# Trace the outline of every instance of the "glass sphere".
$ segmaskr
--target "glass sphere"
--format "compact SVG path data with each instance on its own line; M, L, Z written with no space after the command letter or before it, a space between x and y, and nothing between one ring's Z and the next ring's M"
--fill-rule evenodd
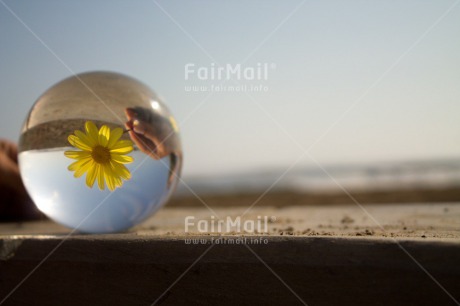
M63 225L82 232L95 233L105 233L125 230L143 221L157 211L170 197L178 182L182 164L182 151L177 124L169 111L152 90L135 79L117 73L103 72L89 72L70 77L51 87L36 101L24 123L19 142L19 167L27 190L39 209L50 218Z

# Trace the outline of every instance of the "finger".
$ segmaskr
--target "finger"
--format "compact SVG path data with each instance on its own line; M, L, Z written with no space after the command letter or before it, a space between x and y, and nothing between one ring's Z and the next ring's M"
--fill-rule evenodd
M19 192L25 191L23 185L20 175L18 165L5 154L0 152L0 185L7 186Z
M125 123L125 128L128 130L133 130L133 126L132 121L128 121L126 122Z
M136 133L143 135L147 133L148 128L145 124L140 121L136 119L133 122L133 128Z
M2 139L0 141L0 151L5 153L9 158L17 164L18 162L18 149L16 144L8 140Z
M133 120L137 117L137 113L136 113L135 109L131 108L126 108L125 111L125 113L127 117L128 121L132 121Z
M134 143L135 143L142 152L149 155L155 159L159 159L158 156L157 147L155 143L141 135L137 134L133 131L129 131L129 134Z

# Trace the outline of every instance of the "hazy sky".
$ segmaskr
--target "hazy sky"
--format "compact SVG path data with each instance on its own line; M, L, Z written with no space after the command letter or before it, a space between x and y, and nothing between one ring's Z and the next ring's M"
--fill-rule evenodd
M460 153L460 4L456 1L207 1L0 1L0 136L16 140L28 111L38 97L53 84L72 74L94 70L108 70L127 74L142 81L163 97L181 126L185 157L184 175L214 174L290 166L303 153L299 146L311 149L310 154L323 164L457 158ZM191 85L218 86L222 80L200 80L196 74L185 80L185 65L194 63L194 68L209 67L241 64L241 69L269 63L267 80L251 80L223 81L222 86L263 86L267 92L187 92L186 87ZM299 161L298 166L312 164L307 154Z

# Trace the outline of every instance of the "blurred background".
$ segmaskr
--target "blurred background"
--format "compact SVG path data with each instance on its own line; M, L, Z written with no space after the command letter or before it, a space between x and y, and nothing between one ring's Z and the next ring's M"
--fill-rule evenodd
M460 8L455 1L268 1L77 1L1 1L0 7L0 136L17 141L23 121L34 102L44 91L57 82L76 73L97 70L107 70L129 75L145 83L160 95L176 117L181 130L185 156L183 180L173 204L188 205L198 202L191 190L215 203L226 204L229 194L240 197L233 204L250 205L263 191L268 192L262 201L290 204L351 202L344 190L350 191L361 202L460 201L460 102ZM262 78L239 77L230 80L210 77L211 69L228 66L244 68L266 68ZM201 68L209 73L206 78L196 72ZM194 72L187 74L187 67L193 67Z

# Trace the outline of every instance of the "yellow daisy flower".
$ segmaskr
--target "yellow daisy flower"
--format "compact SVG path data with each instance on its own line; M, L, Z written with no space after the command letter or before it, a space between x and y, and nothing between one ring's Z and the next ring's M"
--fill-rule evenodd
M85 124L86 133L77 130L67 138L71 145L82 151L74 151L70 150L64 152L66 157L77 160L68 167L68 171L75 171L74 176L77 178L86 173L86 183L88 187L92 188L97 177L99 190L104 190L104 181L107 185L108 189L112 191L119 187L121 187L123 183L122 179L127 180L131 178L130 172L123 164L131 163L134 159L126 154L130 153L133 149L133 143L129 140L119 140L123 133L123 129L117 127L111 131L105 124L98 130L95 124L89 120Z

